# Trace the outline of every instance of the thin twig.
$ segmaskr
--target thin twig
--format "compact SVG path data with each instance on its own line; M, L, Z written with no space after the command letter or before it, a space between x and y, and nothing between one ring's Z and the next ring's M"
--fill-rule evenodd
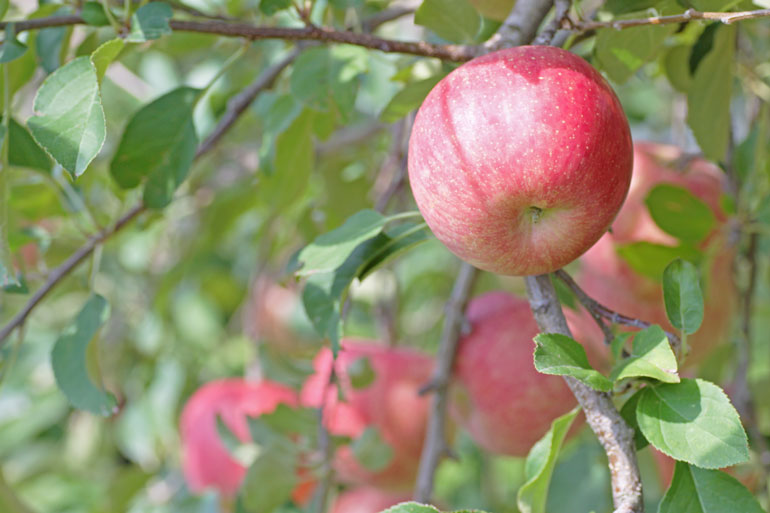
M600 392L570 376L564 376L565 380L583 409L588 423L606 452L608 458L613 490L614 513L643 513L642 486L636 455L633 429L626 424L615 407L609 394ZM526 277L527 292L533 313L541 332L571 335L553 286L548 275Z
M648 328L653 325L646 321L627 316L614 311L590 297L574 280L565 270L561 269L553 273L564 283L568 286L575 295L578 300L602 327L601 319L605 319L613 324L627 326L642 329ZM671 332L664 330L674 351L678 354L681 349L681 340L677 335Z
M449 299L446 305L446 311L434 373L428 388L433 392L429 419L422 451L414 495L414 500L423 503L430 502L433 492L435 472L441 457L447 453L448 445L446 439L446 418L448 402L447 391L457 347L464 321L464 311L479 271L468 263L463 263L459 272Z
M583 32L605 28L612 28L618 30L647 25L659 25L685 23L694 20L705 20L716 21L729 24L739 21L766 17L770 17L770 9L762 9L749 11L733 12L703 12L692 9L688 9L683 14L664 16L654 16L636 19L612 20L603 22L593 21L584 21L572 22L572 28L579 32Z
M120 231L145 210L144 204L140 203L132 208L118 220L115 224L91 238L65 261L51 272L46 281L29 300L20 312L16 314L0 332L0 349L12 331L23 324L27 318L37 306L51 291L57 285L66 277L100 245ZM212 149L222 136L226 132L231 128L248 105L245 101L250 97L252 102L260 92L271 85L280 71L279 67L293 54L266 70L255 79L244 91L250 93L237 96L238 100L229 105L228 111L224 114L211 134L201 144L196 154L196 159ZM232 115L229 109L238 109L237 115ZM287 62L284 67L288 66Z
M249 85L237 95L229 100L227 110L209 136L201 143L196 152L196 159L211 150L246 110L256 98L260 92L272 86L279 74L294 61L300 53L300 49L296 48L285 57L265 70Z
M329 493L334 482L334 471L332 462L334 454L334 448L331 442L331 435L325 425L324 420L325 413L327 406L328 387L335 386L336 380L336 376L335 367L336 361L332 361L330 373L324 392L322 396L321 404L317 410L317 420L318 424L317 428L319 453L322 459L321 464L321 476L314 490L311 505L311 511L314 513L324 513L326 509Z

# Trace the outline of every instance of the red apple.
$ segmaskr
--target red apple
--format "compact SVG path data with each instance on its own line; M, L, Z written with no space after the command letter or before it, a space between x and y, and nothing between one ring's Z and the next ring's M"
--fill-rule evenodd
M442 79L428 95L417 114L409 144L408 168L411 185L419 209L437 238L460 258L484 270L506 275L532 275L554 271L579 257L600 238L609 227L624 200L631 180L632 148L629 127L619 101L605 80L582 58L561 49L545 46L524 46L490 53L464 64Z
M452 393L453 414L457 422L465 427L477 443L490 452L525 457L533 444L545 434L555 418L567 412L577 404L575 398L561 377L541 374L534 369L533 355L535 344L533 339L539 331L527 301L503 292L491 292L473 299L468 306L467 315L472 330L460 340L454 371L456 386ZM566 310L575 337L584 344L588 354L600 355L605 351L598 327L590 331L588 340L582 330L574 329L574 318L579 315Z
M702 360L717 345L728 340L732 313L736 303L732 266L734 250L727 242L728 232L727 218L719 203L725 184L724 174L717 167L701 159L692 159L682 164L682 152L677 147L650 143L636 143L634 149L634 170L632 183L627 200L612 226L612 233L605 234L581 259L581 268L577 281L591 297L619 312L673 329L666 317L660 281L643 276L635 272L618 253L618 246L641 241L674 246L676 239L661 230L652 219L644 202L647 195L655 185L666 183L684 187L710 207L717 221L713 231L706 239L701 248L708 257L705 290L705 312L703 324L697 333L687 338L691 351L686 363L694 364Z
M390 507L402 502L410 501L410 497L407 495L390 493L376 488L363 486L343 491L336 499L331 509L331 513L379 513Z
M335 467L342 482L367 484L390 490L410 490L417 472L428 415L428 399L418 395L418 389L430 379L433 366L432 358L412 349L388 347L371 341L350 339L344 339L335 366L335 372L339 386L328 384L333 360L331 351L325 347L314 360L315 372L302 387L301 400L303 405L317 407L323 403L325 424L332 434L357 438L369 427L376 428L383 440L392 450L392 459L383 470L376 471L367 470L356 459L350 446L340 447L335 456ZM372 381L359 388L353 386L350 373L367 366L373 371Z
M209 382L198 389L189 399L183 409L180 421L180 430L182 445L183 470L186 482L192 491L198 493L209 488L217 489L223 497L235 496L247 469L232 457L222 442L217 430L216 420L217 415L239 440L247 443L250 439L246 416L257 416L271 412L280 404L297 405L296 392L282 384L266 381L252 382L237 378L231 378Z

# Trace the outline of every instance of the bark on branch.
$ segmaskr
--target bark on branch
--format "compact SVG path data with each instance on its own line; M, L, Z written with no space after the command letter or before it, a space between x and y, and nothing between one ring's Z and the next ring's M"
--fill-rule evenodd
M607 454L612 482L614 513L643 513L642 486L636 455L633 429L626 424L615 407L609 395L595 390L572 377L564 377L566 382L579 402L586 416L587 421ZM535 318L541 332L571 335L555 291L548 275L526 277L528 297Z
M433 376L431 381L426 388L433 392L429 419L419 467L418 476L414 493L414 500L423 503L430 502L433 492L435 472L441 457L447 453L446 422L448 399L447 394L450 377L464 320L464 312L478 273L476 268L467 263L463 263L459 272L449 299L445 308L445 317Z

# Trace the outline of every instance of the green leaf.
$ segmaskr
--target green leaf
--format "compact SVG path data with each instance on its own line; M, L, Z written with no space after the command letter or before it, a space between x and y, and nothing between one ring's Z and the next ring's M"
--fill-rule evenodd
M707 25L693 46L689 54L686 70L689 71L690 77L694 74L704 57L713 49L714 41L714 37L720 24L719 22L714 22Z
M110 23L108 18L101 3L94 1L84 2L81 12L81 16L86 24L99 27L109 25Z
M152 2L144 5L137 10L131 17L131 28L130 32L126 38L127 42L144 42L157 39L172 32L168 22L173 14L171 7L165 3L159 2Z
M96 70L98 81L101 82L110 64L116 59L123 49L125 45L124 41L120 38L115 38L104 43L97 48L91 55L91 60Z
M274 169L271 174L261 177L259 194L263 201L271 206L274 212L280 212L287 206L297 201L307 187L314 166L315 154L312 131L312 124L315 114L307 108L276 139Z
M427 95L433 88L445 75L443 73L428 78L407 84L402 90L396 93L384 109L380 116L381 120L386 123L392 123L402 118L419 107Z
M424 0L414 15L414 22L431 30L444 39L451 42L466 44L475 42L481 28L482 20L477 10L466 0Z
M41 171L46 172L50 171L51 165L51 161L47 154L40 148L26 128L12 119L10 119L9 126L9 163L13 166L24 167Z
M632 333L626 332L622 332L615 336L610 345L611 353L615 361L621 358L623 350L628 340L632 335Z
M94 383L89 374L88 351L89 346L109 316L109 306L106 300L98 295L93 295L86 303L72 324L59 337L52 351L51 360L52 367L57 384L73 406L92 413L107 416L115 412L117 404L114 397Z
M602 9L616 15L645 10L656 6L656 4L660 3L660 0L609 0L603 5Z
M571 411L559 417L552 422L549 430L532 448L527 457L525 467L526 481L519 489L517 495L517 504L521 513L546 513L546 501L551 477L563 442L572 424L580 409L576 408Z
M677 462L671 484L659 506L658 513L724 513L729 512L752 513L763 513L764 511L750 491L743 486L739 481L722 471L698 468L682 462Z
M633 341L632 355L622 360L614 367L610 375L610 379L616 382L621 379L633 377L649 377L667 383L678 383L680 379L677 373L677 361L664 331L659 326L654 325L636 334Z
M616 250L621 258L637 273L657 281L661 280L665 269L672 260L679 258L698 264L702 258L702 253L694 247L689 245L670 246L642 241L618 246Z
M282 10L290 8L293 4L291 0L261 0L259 4L259 10L264 14L270 16Z
M735 25L721 25L716 31L713 48L703 59L698 66L687 94L688 106L687 122L706 158L716 161L722 160L726 153L729 138L730 122L730 102L732 90L735 43Z
M704 302L699 280L699 273L696 267L689 262L678 259L667 266L663 274L663 293L667 316L674 327L688 334L696 332L703 321L704 309Z
M369 55L365 49L348 45L340 45L331 48L323 47L313 48L302 53L295 61L290 81L291 90L295 97L312 109L326 111L333 109L337 111L343 121L348 121L353 113L360 76L369 70Z
M620 411L621 416L632 429L634 429L634 438L636 450L640 450L646 447L649 443L639 427L636 413L639 401L645 389L642 389L633 394L623 405Z
M373 256L371 256L357 274L357 277L361 280L365 279L368 275L388 260L405 251L421 243L431 239L432 235L425 223L416 224L410 223L405 223L390 229L386 229L372 240L370 248Z
M27 46L16 39L15 24L13 23L8 23L5 30L5 37L2 46L0 46L0 64L10 62L24 55L27 50Z
M146 179L144 194L145 205L151 208L162 208L170 202L176 189L186 177L195 155L198 140L193 122L193 109L200 90L187 87L180 87L162 96L139 110L128 123L110 167L110 172L117 183L124 188L135 188Z
M317 414L315 410L311 408L293 408L285 404L279 404L272 412L260 415L258 419L271 429L280 434L301 434L307 436L315 436L317 432Z
M241 505L247 513L270 513L283 504L289 499L297 481L295 470L295 459L293 454L286 454L281 447L269 446L261 450L259 455L249 468L244 479L241 489Z
M385 510L381 513L439 513L439 510L433 506L429 505L425 505L415 502L405 502L389 508Z
M303 275L333 271L342 265L352 254L361 243L378 235L388 220L376 211L367 209L358 212L347 219L343 225L332 231L319 236L301 251L298 258L304 265L298 274Z
M106 130L96 69L88 57L83 56L75 59L58 69L46 78L37 93L34 103L34 109L37 114L28 120L28 125L35 140L65 169L75 178L80 176L96 156L104 143Z
M0 0L0 19L1 21L7 12L9 5L9 0Z
M392 461L393 455L393 450L381 437L378 429L370 426L366 428L362 434L352 442L351 448L356 459L364 468L370 471L375 472L382 470Z
M534 339L537 344L534 355L535 368L541 373L553 375L565 375L573 377L600 391L608 391L612 389L612 382L590 366L584 349L580 343L567 336L559 334L538 334Z
M680 383L648 386L642 392L636 411L638 424L646 439L659 450L675 459L705 468L722 468L749 460L747 438L736 411L725 394L717 385L703 380L682 379Z
M644 64L655 58L662 46L666 38L676 30L676 25L646 25L619 30L612 28L605 28L597 31L595 53L597 63L601 69L605 71L612 80L618 83L624 83ZM645 16L644 12L629 14L620 18L636 18Z
M685 94L688 91L692 82L692 76L688 67L688 63L692 48L690 45L681 44L672 47L666 52L662 62L664 71L674 89Z
M51 73L60 67L62 55L62 46L70 29L67 27L52 27L39 30L36 37L35 50L40 59L41 66L47 73ZM70 10L65 8L57 11L57 14L70 14Z
M347 371L348 376L354 389L362 389L368 387L374 382L376 375L369 358L365 356L356 359L348 366Z
M647 195L645 202L652 218L662 230L685 242L694 244L703 241L711 232L715 224L716 219L710 207L704 202L695 196L686 188L669 184L662 184L654 187Z

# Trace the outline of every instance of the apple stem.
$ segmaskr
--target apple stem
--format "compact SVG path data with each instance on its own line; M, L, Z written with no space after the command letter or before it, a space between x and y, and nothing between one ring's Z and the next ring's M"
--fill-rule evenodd
M615 407L609 394L597 391L585 384L570 376L563 377L583 409L588 423L606 452L609 462L613 493L614 513L643 513L642 484L636 454L633 429L624 421ZM527 292L531 308L540 330L544 333L556 333L572 337L549 275L526 276Z
M536 206L530 206L528 209L532 223L534 224L538 222L543 216L543 209L540 208Z

